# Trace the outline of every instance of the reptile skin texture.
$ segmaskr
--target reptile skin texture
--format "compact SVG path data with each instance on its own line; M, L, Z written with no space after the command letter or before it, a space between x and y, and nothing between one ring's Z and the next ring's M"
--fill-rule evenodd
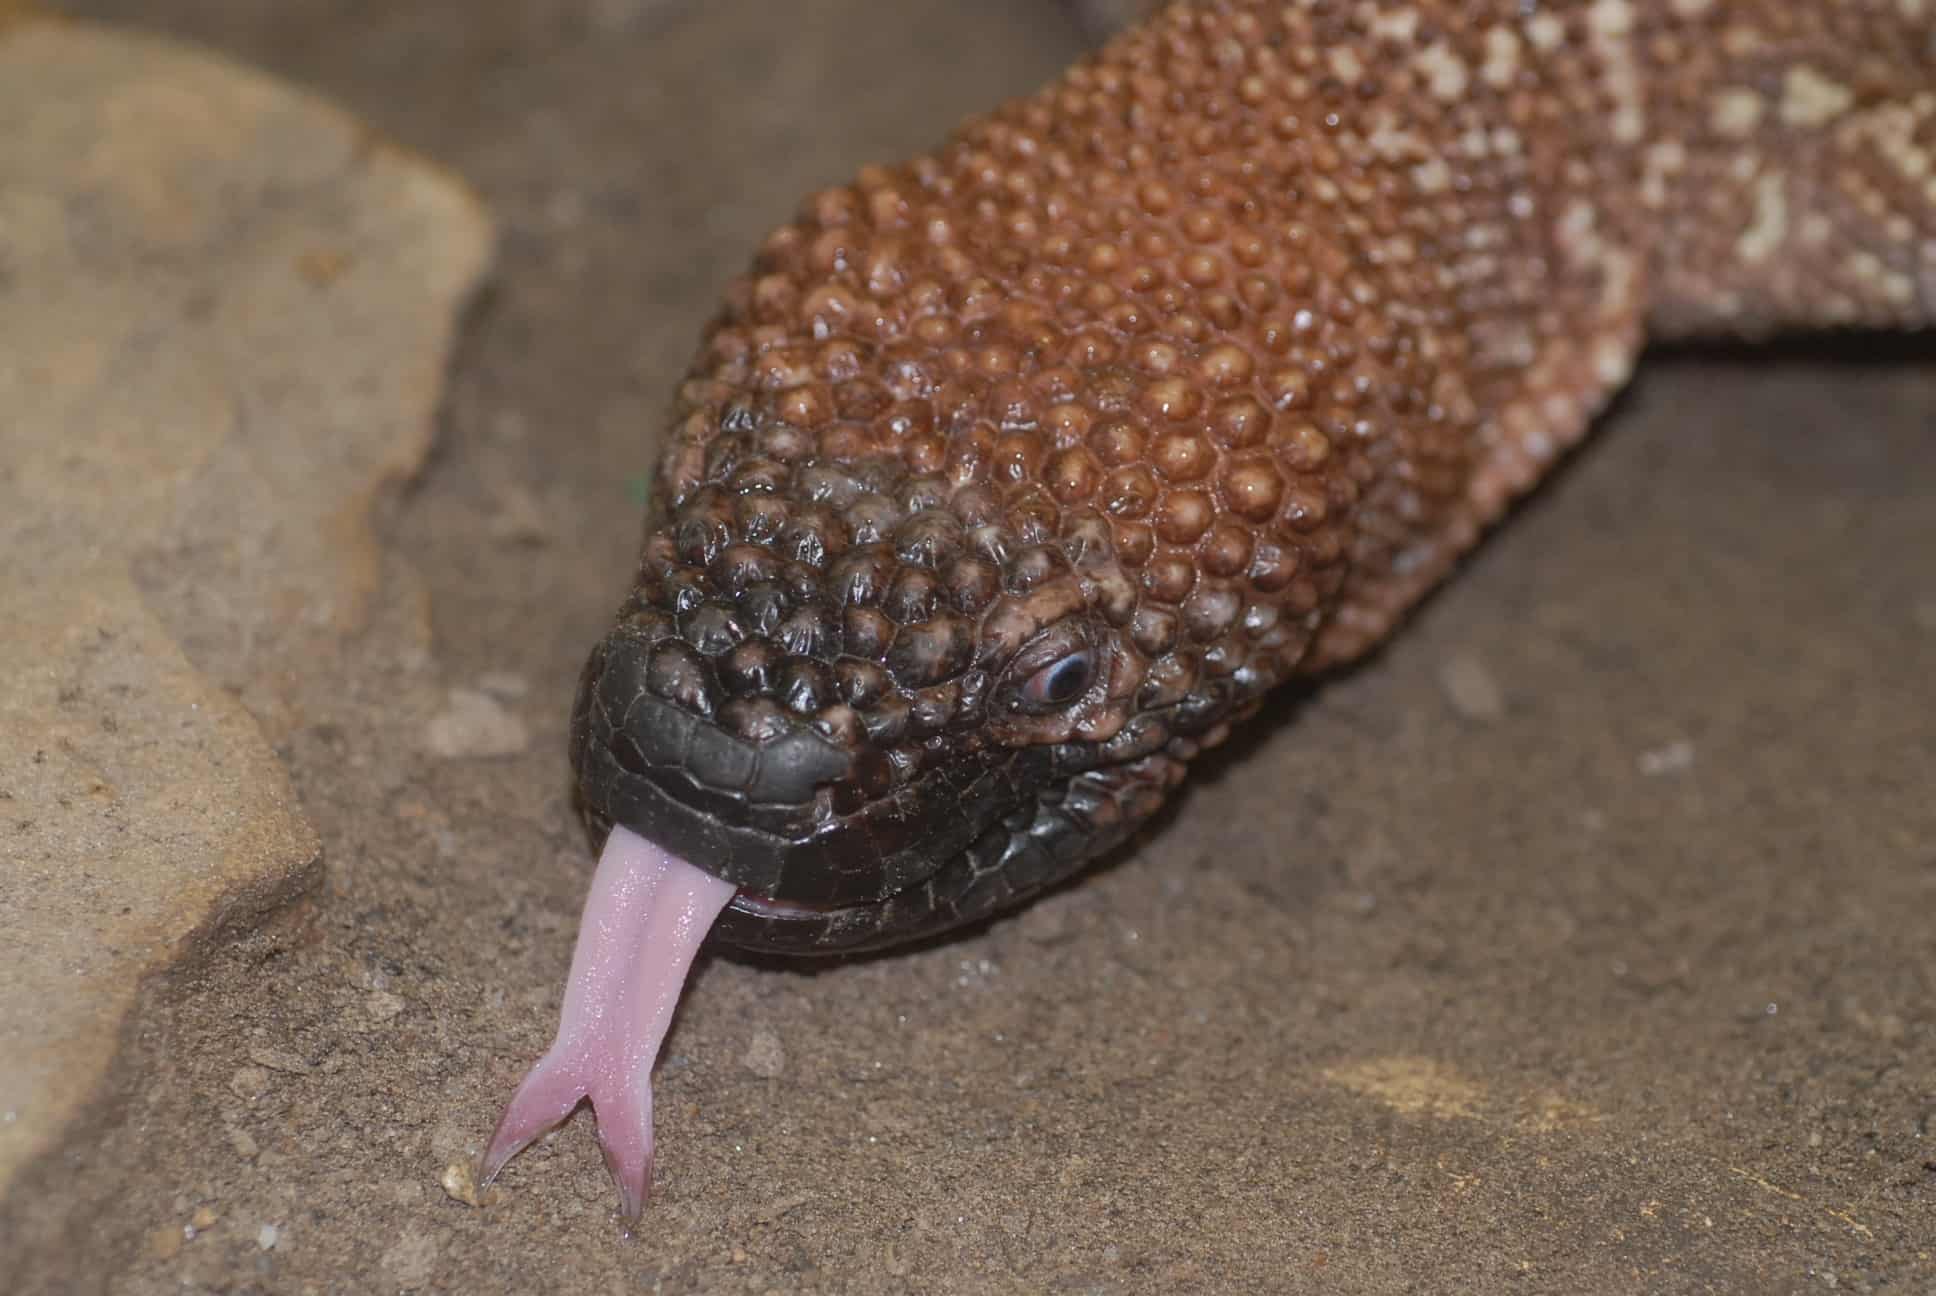
M1165 7L1039 92L964 124L940 150L810 197L732 286L678 395L631 594L586 666L572 725L581 810L596 845L619 823L740 888L712 939L770 953L835 953L927 936L1014 905L1124 840L1271 689L1367 652L1584 433L1650 337L1750 336L1803 327L1919 328L1936 320L1936 0L1208 0Z

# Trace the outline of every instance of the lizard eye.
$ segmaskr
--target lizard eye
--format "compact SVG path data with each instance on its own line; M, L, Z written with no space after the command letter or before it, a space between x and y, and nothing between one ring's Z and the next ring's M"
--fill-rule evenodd
M1083 695L1094 680L1096 671L1096 654L1093 648L1086 648L1061 657L1033 673L1020 689L1020 699L1024 706L1033 710L1045 710L1065 706Z

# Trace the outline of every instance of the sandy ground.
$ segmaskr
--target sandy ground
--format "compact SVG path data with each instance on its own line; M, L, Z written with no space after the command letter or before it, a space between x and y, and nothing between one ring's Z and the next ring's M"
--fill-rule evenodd
M20 1292L1517 1290L1936 1291L1936 346L1926 341L1656 357L1584 454L1377 660L1275 714L1206 771L1152 840L1089 881L967 940L811 973L704 962L661 1065L659 1191L636 1238L622 1240L584 1118L514 1164L487 1210L448 1199L439 1175L486 1139L499 1104L549 1036L589 861L568 810L562 729L578 662L622 590L657 418L721 284L803 191L933 141L956 116L1037 83L1080 47L1060 14L1024 0L653 5L622 0L75 0L59 7L194 38L321 91L472 180L503 224L501 269L454 371L440 449L415 487L385 510L384 590L391 617L430 616L439 683L493 695L530 737L501 758L449 759L425 750L423 683L390 661L382 621L338 660L289 663L297 718L281 751L327 850L323 891L256 935L151 991L128 1046L115 1109L35 1180L37 1230L1 1285Z

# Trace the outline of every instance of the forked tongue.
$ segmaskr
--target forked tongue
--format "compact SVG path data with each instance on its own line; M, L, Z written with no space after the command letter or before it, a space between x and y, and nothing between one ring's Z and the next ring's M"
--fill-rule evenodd
M479 1182L488 1183L514 1155L570 1115L581 1100L590 1099L603 1158L619 1190L625 1220L636 1220L649 1192L653 1149L651 1072L693 958L715 919L736 889L619 826L613 829L603 849L583 912L556 1037L511 1098L478 1167Z

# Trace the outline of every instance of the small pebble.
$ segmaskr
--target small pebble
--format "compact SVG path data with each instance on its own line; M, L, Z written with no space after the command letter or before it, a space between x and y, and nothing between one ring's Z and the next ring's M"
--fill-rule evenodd
M1496 720L1505 713L1503 693L1495 677L1481 660L1468 655L1459 655L1447 660L1439 670L1439 682L1448 702L1456 713L1466 719L1482 722Z
M256 1242L260 1250L266 1251L274 1249L280 1241L281 1232L278 1226L271 1224L265 1224L260 1227L256 1236Z
M755 1210L752 1215L753 1220L761 1224L769 1224L783 1217L800 1206L812 1201L812 1195L807 1193L798 1193L775 1200Z
M519 673L507 671L496 671L483 674L476 680L479 690L503 700L514 701L526 697L530 691L528 681Z
M191 1226L198 1232L206 1230L214 1225L220 1218L219 1214L209 1206L204 1205L196 1209L191 1219Z
M148 1249L155 1258L165 1261L175 1258L181 1251L186 1240L182 1228L171 1225L152 1230L147 1237Z
M240 1158L252 1161L259 1155L260 1149L258 1142L252 1134L240 1128L230 1127L226 1132L231 1147Z
M296 270L314 287L325 288L343 275L353 264L353 256L342 248L315 247L305 250L296 257Z
M471 689L453 688L448 692L446 709L429 721L425 734L425 745L433 754L448 758L509 756L523 752L530 745L526 725L489 694Z
M1026 908L1015 920L1022 936L1033 944L1051 946L1065 942L1074 934L1071 929L1068 906L1061 897L1051 897Z
M472 1163L466 1160L450 1162L446 1167L440 1179L440 1184L447 1196L454 1200L473 1207L488 1207L500 1200L500 1192L495 1188L480 1188L476 1181Z
M1676 740L1658 747L1642 752L1637 759L1637 766L1641 774L1648 777L1658 777L1682 773L1694 764L1695 750L1693 743L1686 740Z
M785 1058L783 1046L777 1034L768 1030L761 1029L755 1031L742 1061L749 1070L761 1077L771 1079L779 1077L784 1072Z
M437 1238L416 1229L406 1229L395 1243L383 1253L379 1260L379 1268L398 1290L414 1290L427 1286L432 1280L439 1250Z
M312 1066L307 1060L292 1052L265 1048L252 1050L249 1054L250 1061L269 1070L291 1074L305 1074L312 1070Z
M578 190L562 187L557 189L549 196L544 205L546 218L561 228L572 228L582 223L585 218L588 204L584 193Z
M551 536L543 511L533 495L522 486L510 485L497 492L497 510L487 521L487 531L494 539L511 544L536 547L545 544Z
M231 1092L247 1101L254 1101L266 1093L271 1079L269 1071L261 1066L248 1066L239 1068L231 1075L228 1085Z

